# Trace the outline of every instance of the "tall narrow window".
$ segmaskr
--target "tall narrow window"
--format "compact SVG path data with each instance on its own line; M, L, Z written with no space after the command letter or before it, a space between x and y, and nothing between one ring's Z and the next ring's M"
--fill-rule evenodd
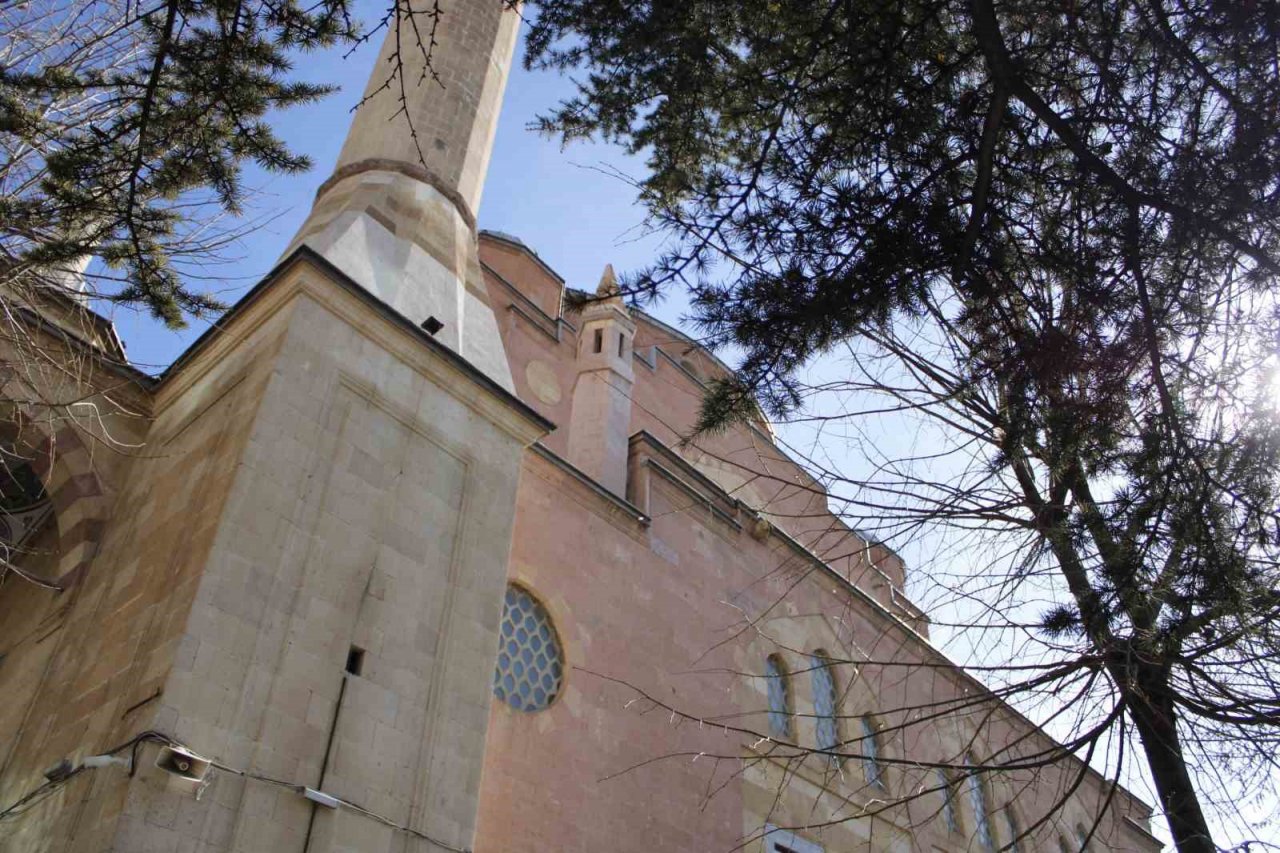
M603 330L599 328L594 330L593 345L593 353L601 353L603 346Z
M1076 824L1076 833L1078 844L1078 850L1083 852L1089 849L1088 844L1089 834L1085 827L1081 824Z
M792 737L792 708L789 676L780 656L775 654L768 657L765 664L769 714L769 728L772 737L788 739Z
M823 849L820 845L789 832L770 825L766 825L764 839L764 853L823 853Z
M947 771L942 768L937 768L936 773L937 784L942 800L942 816L946 827L949 832L957 832L961 829L955 799L954 785Z
M973 759L972 754L965 754L965 765L968 772L967 783L971 805L973 813L976 837L981 849L986 850L994 850L994 840L989 817L990 810L988 806L986 791L981 774L981 770Z
M886 787L880 752L880 746L877 728L872 717L863 715L860 719L862 736L860 745L863 759L864 778L867 784L883 789Z
M810 655L811 684L813 696L815 723L816 745L819 750L836 750L840 744L837 719L837 695L835 681L830 660L824 651L819 650ZM831 754L827 757L830 765L838 768L841 764L841 757Z
M1019 853L1020 849L1020 842L1019 837L1021 834L1016 817L1013 812L1011 804L1005 806L1004 811L1005 824L1009 837L1009 845L1006 849L1008 853Z
M53 505L42 481L29 462L14 458L9 450L4 461L0 462L0 556L8 563L19 563L22 555L30 552L26 547L53 518Z

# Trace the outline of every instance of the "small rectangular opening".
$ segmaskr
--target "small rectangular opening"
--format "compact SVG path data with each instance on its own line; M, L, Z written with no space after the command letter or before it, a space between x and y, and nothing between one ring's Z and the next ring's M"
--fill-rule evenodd
M598 328L594 332L594 353L601 353L603 345L603 330Z
M364 661L365 651L358 647L353 645L350 648L347 658L345 670L349 674L358 676L361 675Z
M625 350L625 335L621 332L619 332L618 345L618 357L620 358L625 355L624 348Z

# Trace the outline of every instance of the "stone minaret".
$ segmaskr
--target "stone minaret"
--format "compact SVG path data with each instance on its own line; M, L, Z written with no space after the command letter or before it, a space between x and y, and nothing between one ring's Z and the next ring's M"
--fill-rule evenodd
M285 254L305 243L370 291L418 325L426 322L437 338L508 390L513 387L495 319L486 301L476 245L475 221L519 24L519 14L497 0L445 0L430 63L436 76L423 78L423 52L406 47L403 53L404 114L400 114L400 79L389 77L395 67L396 38L389 34L365 91L368 100L358 109L332 176L320 187L310 215ZM423 15L417 23L425 37L432 23ZM416 8L430 9L429 0L415 0Z
M553 426L514 395L497 324L484 296L473 221L518 21L500 0L442 0L434 66L441 80L416 86L422 58L407 54L408 112L424 151L421 163L392 91L359 111L334 174L321 188L312 212L285 262L175 363L155 387L99 371L129 407L149 416L109 420L112 433L158 451L122 464L92 462L76 422L40 438L59 453L49 492L58 496L61 597L34 584L6 585L0 599L0 804L37 790L41 795L0 826L0 851L198 851L210 853L422 853L469 849L473 843L520 478L527 449ZM64 387L91 400L94 387L71 383ZM381 86L389 47L369 89ZM64 763L78 769L65 776L45 772ZM102 751L127 743L115 758Z
M620 294L612 267L606 266L594 300L584 308L581 316L577 358L578 374L574 385L569 429L568 452L570 461L615 494L626 495L629 430L632 410L631 391L634 381L632 350L636 326Z

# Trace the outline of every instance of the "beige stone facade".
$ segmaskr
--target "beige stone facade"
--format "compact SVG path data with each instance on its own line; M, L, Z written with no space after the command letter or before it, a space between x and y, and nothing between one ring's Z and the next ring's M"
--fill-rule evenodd
M548 425L436 341L312 256L304 254L284 265L149 393L145 451L93 470L105 481L110 505L100 548L81 578L62 593L10 582L2 590L5 662L0 670L7 711L22 718L7 749L2 785L6 803L38 785L44 770L66 757L76 761L147 731L161 732L223 765L323 789L406 826L463 848L473 833L490 689L473 671L493 658L521 453ZM156 744L142 744L134 779L112 769L75 777L28 813L5 822L0 846L17 850L321 850L398 849L391 829L340 810L318 812L292 789L218 772L204 796L152 766ZM352 646L366 653L358 679L343 671Z
M1052 743L930 646L927 618L905 597L906 569L896 555L832 517L819 484L779 450L763 422L685 444L705 382L726 368L678 331L624 305L607 286L581 311L565 310L565 283L518 239L475 231L474 220L516 26L515 13L483 0L461 0L438 61L450 84L413 107L428 145L423 161L373 113L358 120L333 178L280 266L157 380L83 358L110 345L109 330L74 305L31 331L81 369L5 376L2 451L38 476L53 512L0 586L0 810L0 851L310 853L432 851L950 851L1075 848L1077 827L1096 828L1091 849L1154 850L1148 807L1073 759L958 782L948 810L933 765L1032 756ZM528 639L503 613L512 583L536 600L546 633L526 711L493 697L495 662ZM816 654L834 659L832 720L843 764L804 751L821 743L823 685L814 678ZM32 382L57 389L73 415L55 420L25 405ZM772 724L766 665L786 676L785 731L766 738ZM877 773L861 759L863 719L877 734ZM196 756L174 765L175 747Z

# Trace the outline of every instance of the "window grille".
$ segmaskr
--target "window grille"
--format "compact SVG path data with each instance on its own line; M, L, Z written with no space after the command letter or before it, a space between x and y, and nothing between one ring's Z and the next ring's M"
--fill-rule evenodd
M561 690L564 663L560 644L545 608L523 589L509 584L506 593L500 635L499 652L493 680L494 695L520 711L536 711L548 707Z
M860 722L862 731L861 750L864 757L863 762L864 778L867 784L883 789L885 788L885 782L880 752L880 746L877 729L873 718L869 716L862 716Z
M765 666L769 713L769 729L772 736L778 738L792 738L792 709L789 676L784 665L778 655L771 655L766 659Z
M946 827L949 832L957 832L961 829L956 806L954 785L946 769L936 768L937 784L943 801L942 810L942 816Z
M977 840L982 850L994 850L994 840L989 817L990 810L988 806L986 791L981 775L981 771L971 755L967 754L965 758L965 764L969 774L967 782L974 819L974 824Z
M1020 842L1019 837L1021 833L1011 805L1006 805L1004 813L1006 828L1009 834L1009 845L1006 849L1008 853L1019 853L1020 849Z
M816 726L816 745L819 750L836 750L840 744L837 719L837 696L835 682L830 661L824 652L817 651L810 655L811 679ZM842 759L835 754L828 756L828 761L832 767L839 767Z

